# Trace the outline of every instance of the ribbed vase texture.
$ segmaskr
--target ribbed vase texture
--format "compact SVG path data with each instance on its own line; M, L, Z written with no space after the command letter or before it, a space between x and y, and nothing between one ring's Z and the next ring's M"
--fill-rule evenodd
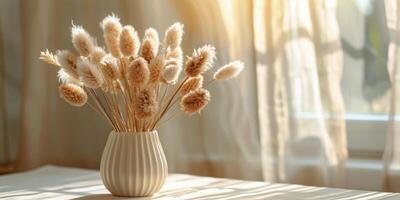
M124 133L112 131L109 136L101 160L100 171L102 180L105 186L113 195L118 196L133 197L150 196L159 191L165 182L168 172L166 159L159 139L157 131L134 133Z

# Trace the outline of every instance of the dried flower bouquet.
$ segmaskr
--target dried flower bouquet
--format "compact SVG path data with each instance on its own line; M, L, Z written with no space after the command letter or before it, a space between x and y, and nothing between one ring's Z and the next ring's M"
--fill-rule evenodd
M215 47L208 45L199 48L184 62L181 44L183 33L183 24L175 23L166 30L161 46L158 33L154 28L147 28L141 42L136 30L130 25L122 26L119 19L115 15L105 17L100 25L108 52L97 44L95 39L85 30L80 26L73 25L71 33L73 45L76 51L60 50L53 54L47 50L41 53L39 58L48 63L59 67L58 76L60 80L59 92L61 97L70 104L78 107L87 104L104 118L116 132L137 132L152 131L165 121L170 119L180 112L178 108L178 100L180 104L180 110L190 115L201 111L210 102L210 92L205 89L211 82L229 79L238 75L244 67L243 63L239 61L232 62L217 70L211 80L204 83L204 75L213 65L215 57ZM180 81L179 79L183 67L184 76Z

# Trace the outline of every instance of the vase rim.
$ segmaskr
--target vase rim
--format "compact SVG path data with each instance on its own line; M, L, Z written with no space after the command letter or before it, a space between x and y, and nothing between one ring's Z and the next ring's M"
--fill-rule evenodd
M114 134L118 134L129 135L127 134L131 135L135 134L136 135L141 134L145 134L158 133L157 130L148 131L144 131L143 133L143 131L137 132L131 131L133 132L118 132L114 130L112 130L111 133Z

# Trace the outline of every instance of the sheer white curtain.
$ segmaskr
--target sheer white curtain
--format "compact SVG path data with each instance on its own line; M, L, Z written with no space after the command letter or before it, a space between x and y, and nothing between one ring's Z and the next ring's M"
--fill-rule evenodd
M344 186L344 166L347 156L345 126L343 118L344 110L343 101L340 90L340 83L342 64L342 53L335 13L336 2L331 0L312 0L304 2L293 0L284 1L274 0L269 1L257 0L254 5L255 46L257 53L258 98L263 167L263 173L266 180L318 185L335 186Z
M399 98L400 90L399 86L400 82L400 33L400 0L386 0L385 3L387 24L390 35L390 41L388 53L388 63L387 65L390 77L392 88L391 88L390 111L390 121L388 129L386 145L384 155L385 166L384 177L385 181L384 190L391 191L400 192L400 124L399 120L400 106Z

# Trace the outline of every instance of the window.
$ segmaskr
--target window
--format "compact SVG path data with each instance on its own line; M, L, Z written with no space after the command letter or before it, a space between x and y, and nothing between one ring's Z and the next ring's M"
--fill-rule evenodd
M383 149L385 145L389 104L389 93L390 83L386 64L389 39L388 32L386 26L384 1L378 0L358 0L354 1L338 0L337 16L342 38L343 58L342 90L346 108L346 117L348 141L348 145L350 156L365 156L379 158L382 156Z

